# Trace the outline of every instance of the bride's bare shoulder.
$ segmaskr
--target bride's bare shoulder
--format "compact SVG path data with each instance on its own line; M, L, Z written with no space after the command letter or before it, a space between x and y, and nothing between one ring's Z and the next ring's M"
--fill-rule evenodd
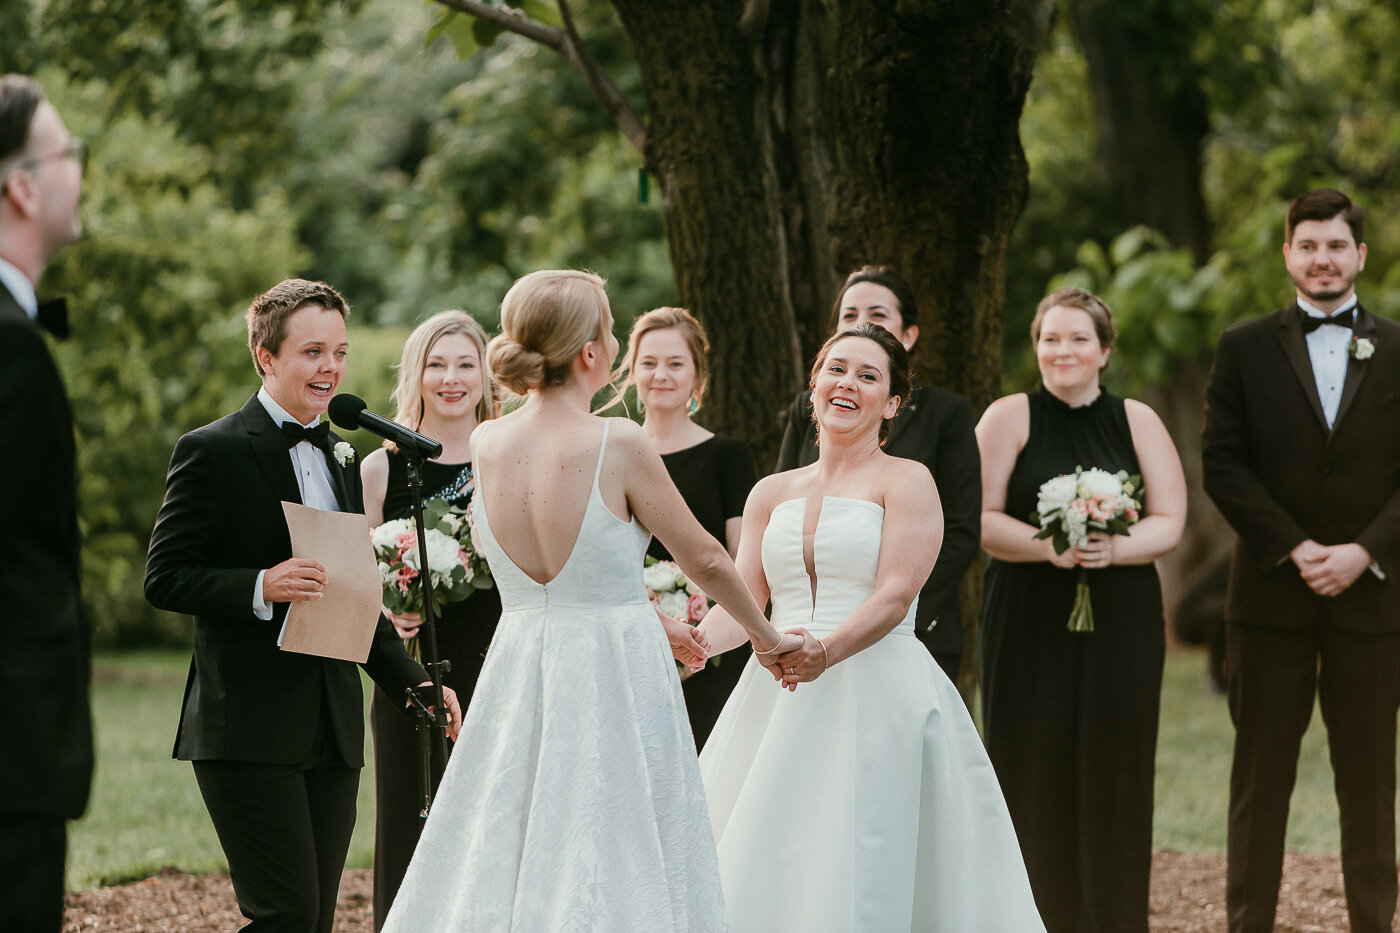
M782 502L801 495L804 481L813 470L813 466L809 466L771 474L760 479L751 490L745 507L747 512L750 508L768 512Z

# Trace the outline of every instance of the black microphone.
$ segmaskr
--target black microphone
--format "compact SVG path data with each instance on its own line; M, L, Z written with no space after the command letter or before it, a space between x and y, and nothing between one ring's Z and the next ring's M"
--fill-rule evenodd
M393 442L405 453L425 459L431 459L440 455L443 449L442 444L431 438L413 431L369 410L364 400L352 394L340 394L331 399L328 410L329 419L337 426L346 430L363 429Z

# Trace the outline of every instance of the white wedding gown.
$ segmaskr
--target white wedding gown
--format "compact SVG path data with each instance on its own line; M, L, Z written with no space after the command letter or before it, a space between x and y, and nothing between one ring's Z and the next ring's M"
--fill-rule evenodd
M1045 930L1034 903L1017 840L995 774L961 696L913 633L913 605L902 622L883 639L790 693L776 685L768 671L751 658L699 758L718 845L728 919L733 933L792 931L808 933L1030 933ZM803 551L804 499L788 500L774 508L762 542L763 567L771 590L773 622L781 631L803 626L819 637L831 632L873 593L885 510L866 499L824 498L813 544L816 579L815 608Z
M504 609L460 735L409 869L387 920L385 933L507 933L651 933L723 931L725 923L714 841L679 681L667 640L645 591L641 571L650 533L636 521L622 522L603 504L596 473L574 550L554 580L540 585L513 564L493 537L480 476L474 516L478 542L500 590ZM607 446L605 426L598 470Z

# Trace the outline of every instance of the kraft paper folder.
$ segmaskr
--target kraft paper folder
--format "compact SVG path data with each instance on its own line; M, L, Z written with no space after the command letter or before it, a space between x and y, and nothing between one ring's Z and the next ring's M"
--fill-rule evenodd
M327 580L321 599L292 601L277 642L282 650L363 663L367 658L380 614L382 596L377 563L373 555L367 518L362 514L324 511L285 501L282 504L292 542L293 557L314 559L326 568Z

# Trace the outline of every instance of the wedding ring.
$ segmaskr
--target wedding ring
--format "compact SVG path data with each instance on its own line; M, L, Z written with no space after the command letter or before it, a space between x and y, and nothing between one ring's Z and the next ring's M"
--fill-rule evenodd
M794 675L796 674L795 668L790 667L788 670L788 673Z

